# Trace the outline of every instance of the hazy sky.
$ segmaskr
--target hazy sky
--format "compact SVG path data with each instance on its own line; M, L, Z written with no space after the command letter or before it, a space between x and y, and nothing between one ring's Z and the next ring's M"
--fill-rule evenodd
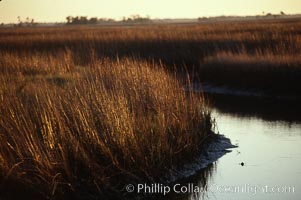
M92 17L103 17L119 19L124 16L129 16L133 14L138 14L142 16L148 15L152 18L194 18L202 16L233 15L251 15L262 14L263 10L265 12L278 13L283 10L286 13L301 13L301 0L2 0L0 3L0 22L6 23L13 22L17 22L17 16L20 16L23 20L27 17L36 19L34 21L45 22L54 22L65 21L66 16L70 15L74 16L78 15Z

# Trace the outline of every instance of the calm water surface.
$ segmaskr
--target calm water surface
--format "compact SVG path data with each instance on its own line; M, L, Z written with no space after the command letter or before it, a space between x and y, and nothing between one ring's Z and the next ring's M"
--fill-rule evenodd
M253 112L246 111L252 106L247 104L243 105L230 107L226 104L216 106L213 112L220 133L231 139L232 143L240 146L221 158L209 169L211 172L207 179L207 191L204 196L194 194L189 196L188 199L212 199L225 200L238 199L242 200L247 199L289 199L296 200L301 198L301 122L299 118L295 117L300 110L293 106L287 108L287 104L272 105L266 104L262 107L258 106L262 112L254 112L254 109L249 109Z

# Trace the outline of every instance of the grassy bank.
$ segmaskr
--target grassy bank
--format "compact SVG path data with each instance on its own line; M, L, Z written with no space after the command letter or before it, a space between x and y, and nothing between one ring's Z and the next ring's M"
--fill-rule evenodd
M89 64L82 66L74 65L75 57L69 51L57 53L30 53L21 55L7 53L1 56L0 67L0 114L0 197L19 198L27 195L40 199L48 198L63 199L67 198L90 199L101 197L111 197L115 199L122 196L124 184L159 180L169 168L182 165L204 148L208 139L212 136L210 114L202 97L183 91L183 85L188 83L177 79L175 75L167 73L164 66L153 64L134 58L126 58L114 60L108 59L99 59L91 55Z
M301 97L301 90L299 86L301 83L301 55L275 55L269 52L267 53L259 53L251 54L244 52L237 53L227 52L221 52L213 56L207 57L200 66L199 78L202 82L206 82L217 85L229 86L235 89L242 89L255 91L266 94L279 96L284 95L288 95L294 97Z
M263 21L257 22L216 23L187 25L102 27L98 26L69 26L61 27L0 29L0 194L0 198L24 196L27 192L30 197L59 199L70 198L84 198L111 197L115 199L122 195L125 183L158 181L168 169L185 164L204 148L208 140L213 137L210 113L201 94L196 94L183 90L194 81L264 91L268 93L300 96L301 72L301 21Z
M96 58L109 57L115 59L118 54L119 58L134 56L147 61L164 62L172 71L176 69L181 72L189 71L195 81L207 82L214 84L260 90L276 93L287 93L300 96L300 88L297 86L301 84L300 72L301 48L301 20L290 20L255 21L247 22L232 22L182 25L116 26L111 27L97 26L73 26L45 28L35 28L1 29L0 34L0 52L5 53L14 52L20 54L42 52L46 54L52 52L71 51L75 58L73 62L77 65L86 65L90 62L91 50Z

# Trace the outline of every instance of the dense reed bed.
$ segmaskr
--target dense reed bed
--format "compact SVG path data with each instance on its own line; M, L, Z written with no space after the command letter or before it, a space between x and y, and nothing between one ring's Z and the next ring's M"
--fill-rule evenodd
M174 167L178 167L187 162L206 147L206 143L213 137L210 113L202 97L192 93L186 93L182 86L190 83L186 80L178 80L176 76L167 72L163 64L158 65L133 58L113 59L99 59L91 55L89 64L80 67L74 64L75 57L70 51L51 53L31 53L19 55L12 53L1 54L0 69L0 114L0 197L19 198L27 194L31 198L43 199L48 198L60 199L71 198L77 199L110 198L121 198L124 191L122 190L126 183L153 181L159 181L166 171Z
M90 62L91 49L94 55L99 58L108 57L112 58L134 56L147 61L164 62L173 72L176 68L178 72L190 72L194 81L208 82L212 84L227 85L233 87L242 87L246 89L254 89L277 93L288 93L294 95L300 95L300 86L301 35L301 23L299 19L279 20L239 22L227 22L180 25L152 25L120 26L68 26L45 28L35 28L1 29L0 34L0 52L14 52L19 54L41 52L46 54L50 52L71 51L75 57L75 65L84 65Z

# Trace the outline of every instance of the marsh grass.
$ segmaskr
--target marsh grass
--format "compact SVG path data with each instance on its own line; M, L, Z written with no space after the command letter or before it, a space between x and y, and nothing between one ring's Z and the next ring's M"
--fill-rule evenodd
M208 81L212 84L225 85L235 88L239 88L255 90L276 95L291 95L301 97L301 91L299 86L301 83L301 56L293 55L276 55L269 53L261 53L251 54L243 51L239 53L225 52L221 52L213 56L207 57L200 66L200 79L205 82Z
M74 56L72 61L74 65L69 66L84 66L92 64L94 58L112 58L110 59L133 57L150 62L163 63L171 71L185 74L189 72L193 81L208 82L212 84L217 84L240 87L248 89L259 89L264 92L287 93L301 96L297 86L301 84L300 79L301 41L301 24L299 19L281 20L271 20L232 22L228 22L181 25L177 25L119 26L69 26L63 27L37 28L0 29L0 50L3 55L10 54L26 55L30 52L30 56L26 58L24 63L29 62L37 54L53 55L55 57L64 55L60 52L68 52ZM52 59L49 55L49 67L47 71L71 70L58 65L54 67L51 63ZM32 66L24 69L31 74L41 69ZM218 76L224 72L227 74L226 78ZM69 63L68 53L64 59ZM223 68L223 62L226 58L225 66ZM246 74L246 68L251 72Z
M167 72L164 66L153 64L133 58L111 60L95 58L93 62L86 66L74 66L73 61L63 59L72 57L69 52L61 53L56 59L53 55L37 54L32 57L28 53L25 57L13 55L5 55L1 63L0 108L0 144L1 194L9 196L17 193L11 192L18 189L13 187L29 188L30 195L37 195L41 198L61 198L68 197L77 198L82 195L86 197L95 197L103 195L106 191L111 191L111 195L117 193L116 189L122 189L121 184L125 180L138 181L150 181L159 180L165 171L173 167L182 165L203 149L208 141L213 135L211 131L212 125L210 114L202 96L185 92L182 86L188 83ZM29 74L27 69L34 69ZM51 68L56 65L58 69ZM24 195L24 190L19 193Z
M96 199L102 197L122 198L123 188L126 183L158 181L167 170L173 167L183 165L205 148L207 143L214 135L212 131L213 125L207 105L202 95L189 92L183 89L191 86L193 81L262 90L274 93L289 93L300 96L300 86L301 25L299 21L213 23L207 24L185 25L114 27L71 26L65 27L0 29L0 198L22 198L26 195L38 199L46 198L59 199L72 198L85 199Z

